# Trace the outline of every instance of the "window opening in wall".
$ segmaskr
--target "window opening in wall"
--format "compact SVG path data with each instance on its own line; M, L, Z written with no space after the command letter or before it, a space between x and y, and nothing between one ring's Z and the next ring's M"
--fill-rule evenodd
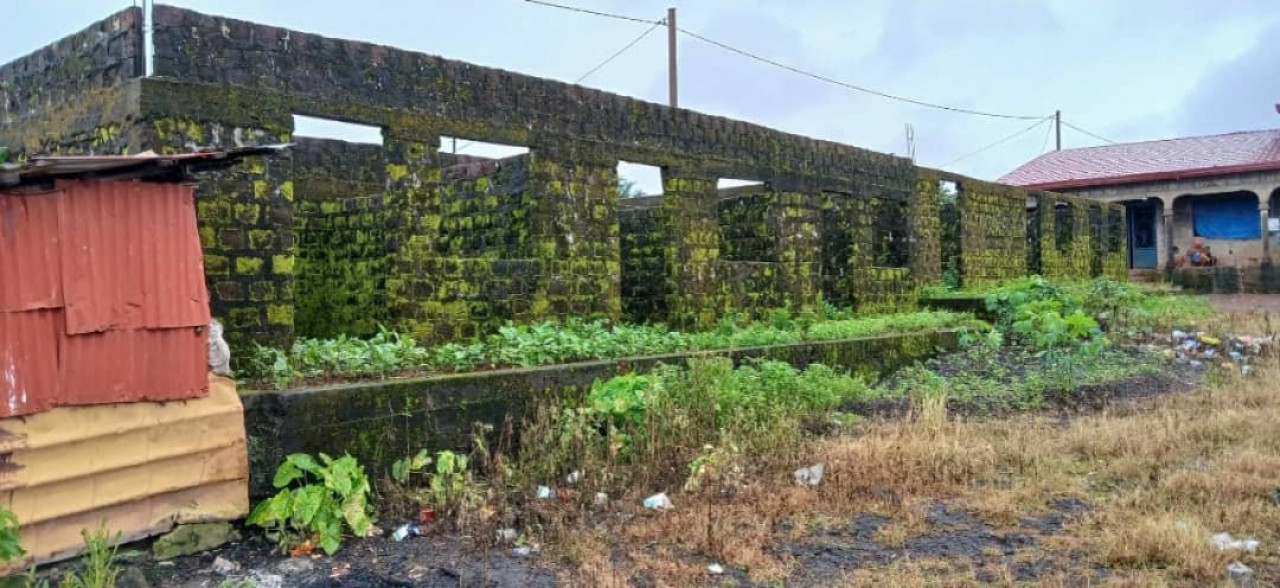
M723 190L752 187L758 187L764 190L764 182L758 181L727 178L720 178L717 182L717 190Z
M376 144L381 145L383 142L382 131L380 127L302 115L293 115L294 135L324 139L339 140L353 143Z
M617 170L618 174L618 185L619 195L623 198L629 198L647 196L659 196L663 194L662 176L661 167L624 161L619 161Z
M1057 202L1054 208L1054 233L1056 246L1059 251L1065 253L1071 248L1074 234L1074 216L1071 203Z
M939 192L941 200L945 203L950 202L956 202L958 199L960 191L960 187L957 182L949 180L939 180Z
M470 160L498 160L528 154L531 150L526 146L521 146L497 143L493 143L450 136L441 136L438 148L438 153L447 156L442 159L448 160L450 155L457 161L464 162Z
M1194 236L1209 239L1232 240L1248 240L1259 239L1261 235L1257 196L1253 192L1245 191L1193 196L1191 200L1192 221Z
M881 267L904 267L908 264L909 254L907 223L907 203L904 199L878 198L873 200L876 214L873 229L873 265Z

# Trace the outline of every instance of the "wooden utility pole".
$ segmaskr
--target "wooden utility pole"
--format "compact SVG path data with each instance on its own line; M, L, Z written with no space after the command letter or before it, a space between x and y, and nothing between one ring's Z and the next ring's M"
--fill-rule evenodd
M678 108L678 85L677 62L677 37L676 8L672 7L668 9L667 16L669 64L669 105L673 108Z
M1055 114L1055 123L1056 151L1060 151L1062 146L1061 139L1061 111L1056 109Z

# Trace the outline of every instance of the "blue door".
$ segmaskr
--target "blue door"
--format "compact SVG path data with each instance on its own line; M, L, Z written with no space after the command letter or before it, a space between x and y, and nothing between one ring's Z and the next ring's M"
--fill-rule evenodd
M1158 266L1156 214L1156 209L1153 204L1143 203L1128 205L1130 260L1130 268L1154 268Z

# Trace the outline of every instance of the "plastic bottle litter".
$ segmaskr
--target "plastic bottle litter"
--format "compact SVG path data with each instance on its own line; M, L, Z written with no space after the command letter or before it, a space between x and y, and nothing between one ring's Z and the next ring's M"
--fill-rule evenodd
M1250 553L1256 551L1261 543L1255 539L1235 539L1228 533L1223 532L1213 535L1210 540L1211 545L1220 551L1226 551L1243 550Z
M517 531L512 528L505 528L497 530L496 535L497 541L500 543L509 543L513 542L517 539L518 535Z
M594 504L601 506L605 505L609 502L609 498L607 494L603 492L597 492L594 496Z
M519 557L527 557L531 556L534 552L532 548L528 546L520 546L512 549L512 555Z
M1180 342L1188 338L1189 334L1183 331L1179 330L1175 330L1171 332L1171 337L1174 343Z
M1210 335L1201 334L1198 338L1201 343L1207 345L1213 346L1217 346L1221 344L1221 339Z
M794 473L795 480L798 484L813 487L819 485L823 476L825 467L821 462L812 466L799 468Z
M406 524L399 527L393 532L392 537L396 542L400 542L411 536L421 536L422 534L421 528L415 524Z
M565 479L566 483L571 485L575 485L581 481L583 476L580 470L575 470L566 476Z
M555 493L550 487L542 485L538 485L536 495L538 499L551 499L555 497Z
M1236 583L1240 585L1246 585L1250 583L1253 577L1254 572L1252 568L1238 561L1229 565L1226 570L1229 578Z
M724 567L717 563L712 563L707 566L707 570L710 574L715 575L720 575L724 573Z
M668 510L675 507L665 492L650 496L643 501L643 507L653 510Z

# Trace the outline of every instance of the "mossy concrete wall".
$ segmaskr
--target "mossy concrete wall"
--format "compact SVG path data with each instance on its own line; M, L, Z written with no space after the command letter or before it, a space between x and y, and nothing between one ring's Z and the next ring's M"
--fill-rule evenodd
M429 342L480 337L506 320L527 321L569 316L661 320L685 328L709 327L729 312L756 312L767 305L813 303L821 296L873 312L909 308L918 287L940 281L945 227L936 181L946 173L919 168L902 158L566 84L367 43L336 39L158 5L153 12L155 77L136 78L141 21L129 10L60 43L71 55L30 76L36 56L0 70L0 81L13 87L0 139L22 152L178 151L291 141L295 114L377 126L384 136L378 150L315 152L316 143L300 143L297 157L250 160L201 184L198 211L214 314L228 323L232 345L254 341L284 346L297 334L367 333L382 320ZM969 285L1018 277L1039 264L1061 272L1078 272L1072 252L1043 262L1027 242L1027 210L1016 204L1020 189L961 178L957 259ZM616 169L620 159L661 167L665 195L644 213L620 209ZM499 165L439 154L441 136L529 147L529 155ZM727 204L716 183L723 178L756 178L764 185ZM1091 271L1115 272L1123 255L1110 249L1086 262Z
M624 369L643 373L659 363L683 364L690 355L676 354L535 368L440 376L391 382L372 382L296 390L249 392L243 397L249 446L251 494L256 497L270 494L273 471L286 455L297 452L352 453L376 480L385 478L393 461L423 449L468 448L475 422L501 426L509 416L518 424L532 402L543 398L583 396L594 382L618 375ZM750 348L708 354L728 357L737 362L750 358L768 358L788 362L800 367L815 363L846 368L871 379L939 352L958 348L959 338L956 330L858 339Z
M294 286L295 336L334 337L340 334L364 336L376 333L380 324L390 324L385 285L388 269L388 238L386 233L385 178L381 145L297 137L293 151L295 227L298 244ZM253 229L248 235L251 248L275 247L278 234Z
M937 202L940 210L939 268L955 272L962 287L979 287L992 285L1030 274L1038 274L1053 278L1082 279L1105 275L1120 280L1127 279L1127 243L1124 207L1060 194L986 182L938 170L920 168L917 186L917 211L922 205L920 201ZM944 199L940 186L944 182L955 185L956 193ZM917 269L917 276L934 275L931 269ZM926 256L933 255L931 246Z

